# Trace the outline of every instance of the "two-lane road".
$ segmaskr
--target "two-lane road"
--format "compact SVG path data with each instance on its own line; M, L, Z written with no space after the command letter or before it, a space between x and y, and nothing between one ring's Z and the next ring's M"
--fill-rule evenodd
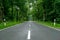
M25 22L21 24L16 25L13 27L0 31L0 40L60 40L60 31L58 31L54 29L52 29L48 27L41 25L38 24L34 22L29 21L31 22L27 21L29 22Z

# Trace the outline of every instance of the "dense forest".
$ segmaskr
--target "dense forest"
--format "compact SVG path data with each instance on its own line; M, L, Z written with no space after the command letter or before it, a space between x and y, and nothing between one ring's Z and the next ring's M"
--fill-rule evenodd
M54 22L54 20L58 23L60 23L60 0L0 0L0 23L4 21L4 19L7 21L29 21L27 20L32 19L34 21L39 20L43 21L47 21ZM33 10L30 10L31 9Z
M6 21L12 20L13 22L14 20L19 21L28 20L27 17L28 19L27 14L27 8L25 4L26 1L24 0L0 0L0 21L3 22L5 18Z

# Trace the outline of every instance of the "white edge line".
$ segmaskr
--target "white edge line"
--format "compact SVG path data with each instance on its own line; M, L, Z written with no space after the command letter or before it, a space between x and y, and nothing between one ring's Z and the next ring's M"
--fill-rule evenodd
M60 29L55 28L50 26L47 27L54 29L58 31L60 31Z
M60 29L55 28L47 25L43 25L46 26L47 28L47 26L52 29L59 31L60 31Z
M14 25L9 27L8 27L1 29L0 30L1 31L14 27L17 25L19 24ZM18 23L21 24L23 23Z
M60 29L55 28L47 25L43 25L43 26L46 26L46 27L48 26L50 28L58 31L60 31ZM41 24L42 25L42 24Z
M8 27L1 29L0 30L1 31L14 27L17 25L19 24L14 25L9 27Z
M52 29L59 31L60 31L60 29L59 29L46 25L47 26ZM44 24L44 26L45 26L45 25Z

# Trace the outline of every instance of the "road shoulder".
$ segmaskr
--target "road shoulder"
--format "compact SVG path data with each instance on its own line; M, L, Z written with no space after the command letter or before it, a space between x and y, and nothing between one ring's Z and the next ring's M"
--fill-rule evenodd
M55 30L60 31L60 29L59 28L55 28L50 26L39 23L35 21L35 23L39 24L40 25L44 25L42 26L48 27Z

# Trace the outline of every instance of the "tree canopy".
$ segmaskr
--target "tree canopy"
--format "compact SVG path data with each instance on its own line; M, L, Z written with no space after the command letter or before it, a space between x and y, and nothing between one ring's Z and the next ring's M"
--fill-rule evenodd
M29 16L32 15L32 19L35 20L49 21L54 22L54 19L56 19L56 22L59 23L60 23L60 0L0 0L0 16L1 14L0 19L2 22L4 18L5 19L8 21L9 20L23 21L28 21L29 20ZM32 11L30 11L30 9L32 6ZM30 3L31 3L31 4L30 5Z

